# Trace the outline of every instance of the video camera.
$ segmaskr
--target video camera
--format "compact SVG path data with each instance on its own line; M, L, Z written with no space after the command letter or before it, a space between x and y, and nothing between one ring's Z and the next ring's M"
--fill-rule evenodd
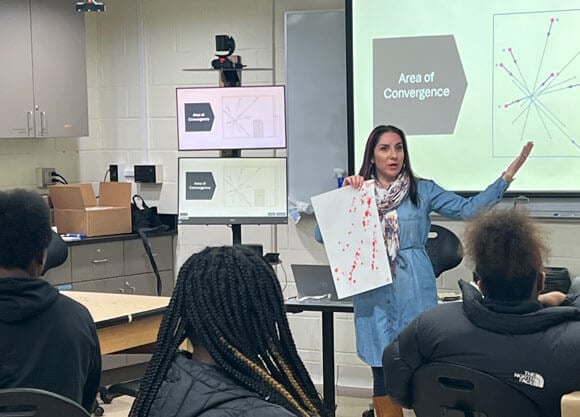
M240 86L240 78L237 71L245 67L241 63L241 57L237 57L236 62L229 58L235 52L235 40L230 35L216 35L215 39L216 41L216 51L215 55L219 58L214 59L211 64L214 69L218 69L222 71L224 84L227 86Z

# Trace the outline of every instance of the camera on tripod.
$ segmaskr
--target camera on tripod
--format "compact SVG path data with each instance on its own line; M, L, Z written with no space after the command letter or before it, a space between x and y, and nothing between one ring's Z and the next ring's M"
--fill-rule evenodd
M212 67L221 71L224 86L231 87L241 85L241 74L238 72L245 67L242 65L240 56L232 56L235 50L235 40L230 35L215 35L216 45L216 54L217 58L212 61Z

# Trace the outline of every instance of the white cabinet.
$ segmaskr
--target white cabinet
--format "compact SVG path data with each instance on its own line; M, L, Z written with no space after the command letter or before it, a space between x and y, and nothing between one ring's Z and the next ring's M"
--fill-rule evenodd
M75 4L69 0L0 0L0 55L3 61L0 70L0 138L88 136L88 118L84 14L75 11Z

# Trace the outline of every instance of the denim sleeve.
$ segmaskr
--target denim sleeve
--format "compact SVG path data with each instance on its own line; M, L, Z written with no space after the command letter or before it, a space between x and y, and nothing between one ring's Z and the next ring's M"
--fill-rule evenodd
M432 181L426 181L426 187L429 198L431 211L434 211L441 215L455 220L468 219L476 216L481 212L494 205L500 201L509 184L504 179L500 177L483 191L472 197L464 197L444 189Z
M318 224L315 226L314 233L314 237L316 241L322 244L324 243L323 240L321 232L319 227Z

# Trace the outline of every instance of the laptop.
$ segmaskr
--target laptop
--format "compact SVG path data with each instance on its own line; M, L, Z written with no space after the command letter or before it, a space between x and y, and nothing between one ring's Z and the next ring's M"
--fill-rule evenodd
M329 265L315 265L291 264L291 268L293 273L297 291L297 299L303 299L326 300L330 301L349 302L351 298L338 299L331 270Z

